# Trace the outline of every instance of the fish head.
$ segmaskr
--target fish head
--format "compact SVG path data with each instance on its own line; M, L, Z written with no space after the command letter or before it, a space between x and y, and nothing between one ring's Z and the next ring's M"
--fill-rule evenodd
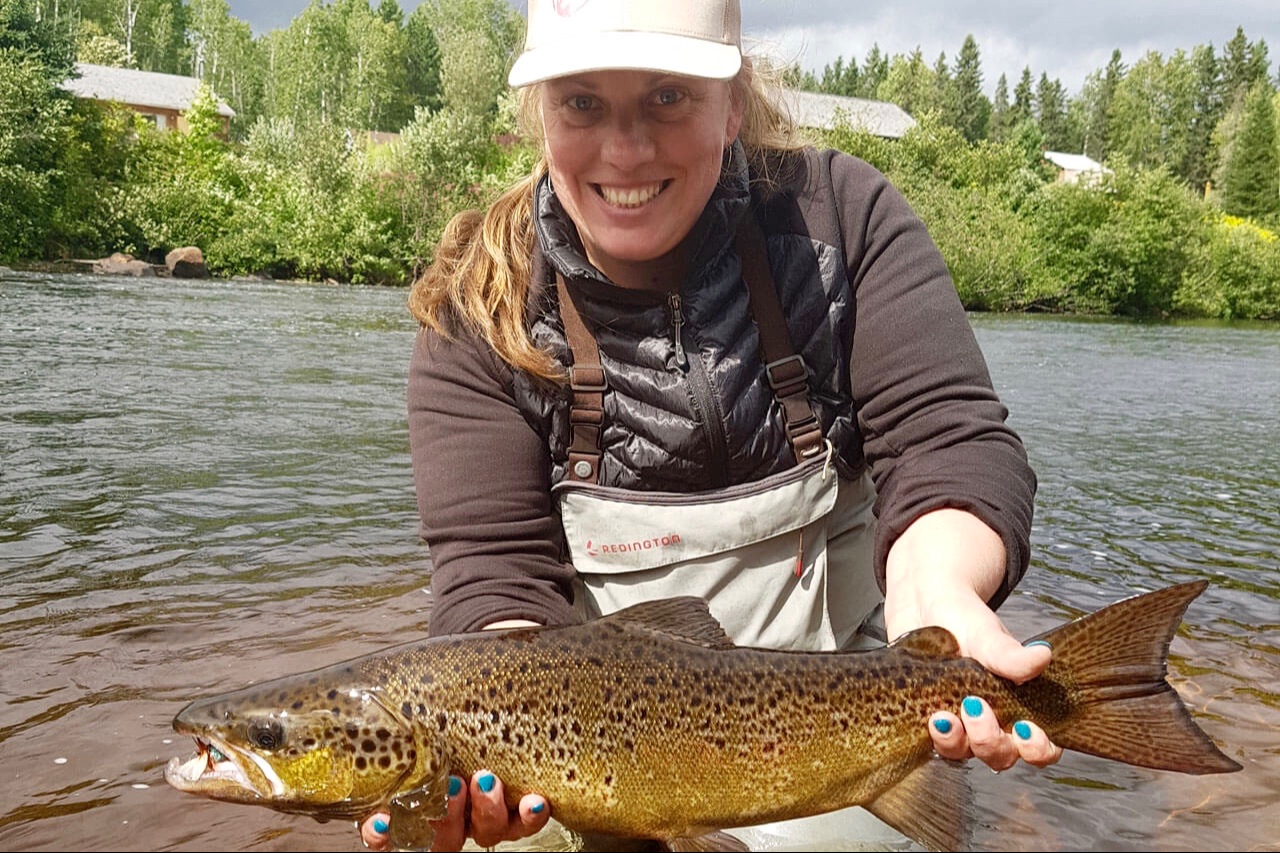
M318 679L282 680L194 701L181 710L173 721L174 730L196 739L196 755L184 761L175 756L165 768L165 780L179 790L224 801L267 806L278 811L310 815L320 819L361 819L386 803L398 791L412 786L414 776L422 771L411 722L385 702L378 689L365 687L335 688Z

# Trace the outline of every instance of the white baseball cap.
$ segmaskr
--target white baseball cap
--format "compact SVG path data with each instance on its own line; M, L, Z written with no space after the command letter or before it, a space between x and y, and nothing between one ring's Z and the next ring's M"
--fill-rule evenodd
M592 71L622 69L649 70L710 79L731 79L741 68L741 14L738 0L529 0L525 46L509 74L508 83L515 88L562 76Z

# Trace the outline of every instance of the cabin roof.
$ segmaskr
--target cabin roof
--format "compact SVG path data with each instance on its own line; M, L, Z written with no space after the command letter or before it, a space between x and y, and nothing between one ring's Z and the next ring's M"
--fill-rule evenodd
M114 101L137 107L186 111L191 107L201 81L193 77L82 63L77 63L75 67L80 76L70 78L62 86L79 98L103 101ZM218 99L218 114L231 119L236 113L225 101Z
M917 121L900 107L892 103L845 96L817 93L793 89L783 89L781 99L796 124L805 127L827 130L833 130L842 118L854 128L885 138L900 138L917 125Z
M1075 154L1052 151L1045 151L1043 157L1062 169L1075 172L1102 172L1106 171L1100 163L1083 154Z

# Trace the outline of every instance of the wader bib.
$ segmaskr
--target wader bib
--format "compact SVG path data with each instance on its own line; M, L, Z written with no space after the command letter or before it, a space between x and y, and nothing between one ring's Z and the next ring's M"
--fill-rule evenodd
M556 276L561 313L574 362L570 369L572 442L569 452L569 476L553 488L575 570L575 606L588 619L643 601L682 595L702 596L736 645L820 651L874 647L885 643L881 594L873 574L874 488L868 473L855 480L840 477L832 463L833 452L808 401L807 368L792 346L769 268L763 234L749 213L736 238L771 385L782 407L787 433L797 460L796 467L756 482L700 493L643 492L598 485L605 381L596 343L579 315L562 277ZM817 817L732 830L755 849L851 838L894 841L903 838L863 810L855 808Z

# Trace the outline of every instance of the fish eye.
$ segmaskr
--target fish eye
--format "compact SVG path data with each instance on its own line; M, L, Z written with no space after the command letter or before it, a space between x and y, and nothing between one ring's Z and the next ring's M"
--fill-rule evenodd
M282 724L277 720L257 721L250 723L248 730L248 739L255 747L265 750L273 750L282 746L285 741L285 733Z

